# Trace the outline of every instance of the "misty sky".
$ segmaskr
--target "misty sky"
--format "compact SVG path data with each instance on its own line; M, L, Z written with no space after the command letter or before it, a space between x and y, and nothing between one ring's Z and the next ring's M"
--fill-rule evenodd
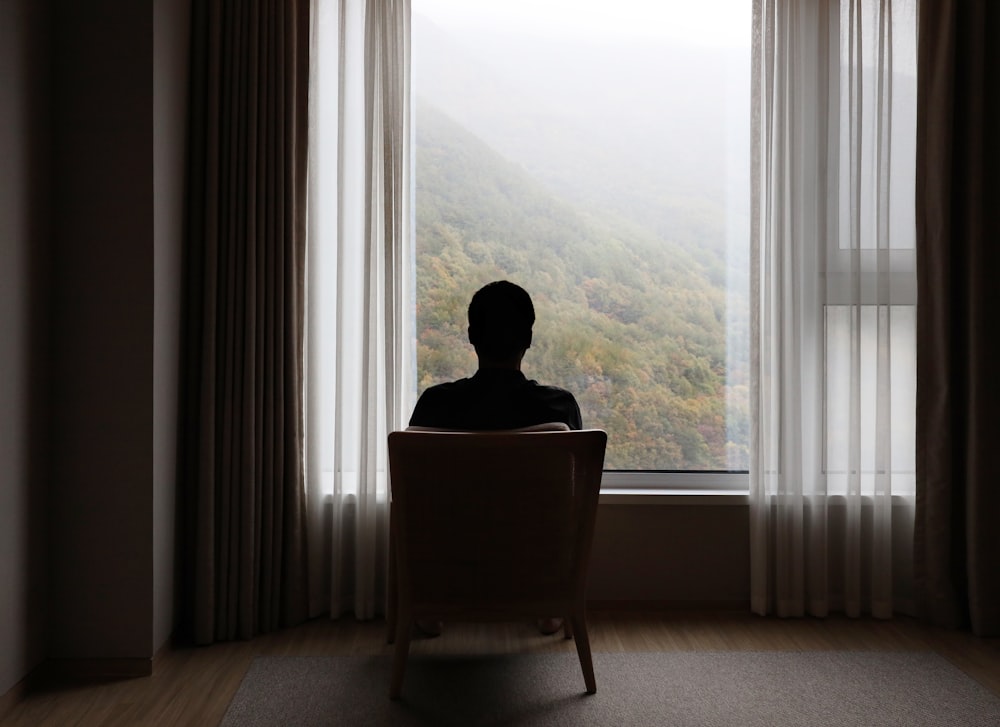
M613 3L603 0L413 0L413 9L443 27L454 29L485 26L493 29L567 38L590 39L663 38L687 44L716 47L749 48L752 4L749 0L713 0L709 2L690 0L617 0Z

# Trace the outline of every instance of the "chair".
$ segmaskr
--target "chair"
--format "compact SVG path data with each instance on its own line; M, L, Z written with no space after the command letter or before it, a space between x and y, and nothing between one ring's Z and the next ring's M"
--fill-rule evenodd
M388 629L387 642L393 645L396 629L396 621L398 598L397 590L396 561L396 552L391 524L394 517L390 516L390 540L388 558L388 584L386 619ZM563 422L551 421L514 429L502 431L513 433L548 431L570 431L569 426ZM469 430L411 425L405 431L412 432L440 432L473 433Z
M391 533L395 562L395 596L389 610L389 641L395 641L390 697L400 697L414 620L495 621L560 616L565 620L567 637L574 637L588 694L597 692L585 619L585 587L607 436L602 430L553 432L483 432L477 433L410 431L389 434L389 458L392 501Z

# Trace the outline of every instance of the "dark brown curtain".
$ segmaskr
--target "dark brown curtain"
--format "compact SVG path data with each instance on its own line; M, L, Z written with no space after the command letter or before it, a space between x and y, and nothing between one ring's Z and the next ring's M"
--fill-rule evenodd
M915 548L917 600L923 618L948 627L969 627L980 636L1000 634L1000 385L1000 194L1000 156L998 152L1000 80L1000 4L993 0L922 0L919 8L917 210L918 291L917 482Z
M185 267L185 329L182 368L181 453L179 493L179 609L181 630L198 643L245 638L305 619L307 607L303 461L303 362L309 34L309 0L199 0L193 3L191 72L188 236Z

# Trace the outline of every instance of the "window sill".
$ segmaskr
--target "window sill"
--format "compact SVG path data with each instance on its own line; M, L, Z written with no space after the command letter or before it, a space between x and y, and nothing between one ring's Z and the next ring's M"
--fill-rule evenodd
M749 504L749 494L745 492L709 492L702 490L659 489L637 489L616 488L612 489L602 489L599 501L600 505L624 505L689 506L693 505L704 506L743 506Z
M734 506L747 505L749 501L749 478L747 472L692 472L622 471L606 470L603 477L600 499L600 504L655 505L685 505Z

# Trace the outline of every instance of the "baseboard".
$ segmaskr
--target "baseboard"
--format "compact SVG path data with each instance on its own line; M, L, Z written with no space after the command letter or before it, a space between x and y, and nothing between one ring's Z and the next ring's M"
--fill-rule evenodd
M1 724L7 715L23 697L27 690L27 686L29 682L29 677L25 677L0 697L0 722Z
M152 658L90 658L68 659L50 659L43 663L32 677L33 682L37 679L61 679L86 680L121 679L146 677L152 674Z
M48 659L37 666L9 690L0 697L0 723L13 708L34 688L61 681L95 681L149 677L152 673L152 658L107 658L101 659L87 658L85 659Z

